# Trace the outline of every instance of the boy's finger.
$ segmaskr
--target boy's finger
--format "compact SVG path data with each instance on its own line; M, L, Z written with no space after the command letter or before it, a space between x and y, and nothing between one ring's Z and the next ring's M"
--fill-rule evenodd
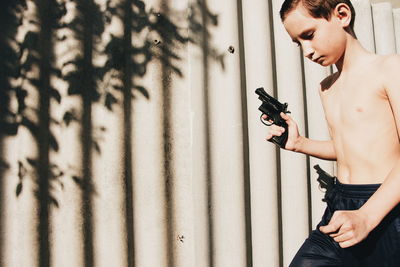
M266 141L271 141L271 139L275 136L271 134L269 134L268 136L267 134Z
M356 241L353 239L348 240L343 242L340 242L339 245L341 248L345 248L350 247L356 244Z
M282 132L286 131L285 130L285 128L280 126L274 125L272 125L271 128L271 130Z
M272 124L275 122L269 118L268 117L268 116L264 117L263 116L263 120L267 121Z
M290 116L286 114L283 112L282 113L281 111L280 116L286 121L290 120Z
M273 123L273 122L268 116L264 114L262 117L262 119L269 122L269 123Z
M351 239L352 237L353 239L353 233L351 231L347 231L349 232L346 232L335 237L334 238L335 241L339 243L339 242L343 242Z
M265 120L269 120L269 119L268 115L264 114L263 113L262 118Z
M326 233L324 234L336 232L340 228L341 224L337 222L333 221L331 221L328 225L324 226L321 226L319 229L321 232Z
M278 130L272 130L268 133L275 136L281 136L282 135L282 131Z
M328 235L333 238L334 238L343 234L343 232L342 234L339 230L339 232L335 232Z

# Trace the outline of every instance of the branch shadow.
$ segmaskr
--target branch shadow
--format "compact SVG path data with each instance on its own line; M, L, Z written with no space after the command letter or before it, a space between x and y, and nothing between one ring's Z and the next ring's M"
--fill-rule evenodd
M94 138L93 113L92 106L94 102L100 102L102 94L96 84L99 84L105 72L104 68L96 66L93 62L97 52L97 46L105 27L102 13L98 4L92 0L72 0L75 5L76 15L72 21L62 25L73 33L73 38L79 42L80 49L81 53L75 53L72 57L73 59L63 64L63 68L73 66L73 70L66 73L62 78L68 83L68 95L78 95L81 100L81 112L80 116L71 111L67 111L64 116L65 119L75 121L81 124L81 130L80 137L82 157L82 177L75 176L75 182L80 186L81 192L82 205L81 209L83 224L83 261L85 266L90 267L95 265L94 244L93 230L94 226L93 209L93 197L96 192L93 182L94 180L92 168L93 158L93 151L101 152L99 142Z
M34 195L38 202L37 224L38 266L48 266L50 261L49 236L49 209L52 204L58 205L57 201L51 193L52 181L56 179L51 173L49 156L50 150L58 151L58 142L50 130L51 119L49 108L51 99L60 100L57 90L52 87L50 80L52 76L59 76L59 72L54 66L54 56L52 52L52 33L57 26L57 21L63 13L63 5L49 0L36 3L38 10L37 17L29 21L29 24L40 26L40 31L29 30L20 44L17 38L18 28L22 25L27 4L24 0L16 1L1 1L1 20L4 27L1 33L1 53L4 60L1 64L1 97L0 119L1 129L1 146L5 145L3 141L5 136L16 136L21 127L26 128L33 138L38 151L38 157L21 159L18 162L18 172L19 182L16 188L16 197L21 196L24 186L23 180L28 176L32 177L35 186ZM37 108L29 106L26 100L30 91L37 91L38 99ZM4 173L5 159L2 158L2 181L1 196L4 197ZM0 249L1 253L5 250L3 244ZM26 170L30 168L29 175ZM1 216L3 221L5 216ZM33 71L34 67L37 71Z
M5 267L4 254L3 255L6 237L5 220L6 210L4 206L5 200L5 195L6 179L5 172L9 169L4 148L4 139L8 136L14 136L17 134L18 124L15 113L11 106L12 94L17 90L10 80L16 79L18 75L19 57L18 53L15 48L16 42L15 35L21 23L21 13L25 3L22 1L9 0L0 2L0 25L4 26L0 32L0 58L3 58L0 62L0 267Z
M213 193L212 182L215 178L212 174L211 147L211 119L209 97L210 88L209 84L210 76L212 75L209 71L209 67L212 61L214 61L220 64L222 70L225 70L224 53L221 53L213 47L210 29L218 26L218 15L211 12L205 0L198 0L193 2L190 8L191 12L189 19L189 27L194 36L191 36L191 42L192 42L201 48L202 53L203 71L203 75L204 107L203 106L205 123L204 128L206 159L205 165L207 177L206 176L207 192L207 205L208 240L207 254L209 258L209 266L214 267L215 262L213 250L215 251L214 238L215 226L212 218L213 214L212 208L213 198L212 191Z
M225 69L223 53L219 53L211 44L211 35L208 28L218 26L218 18L210 12L203 1L197 1L190 6L189 14L179 14L168 5L166 0L161 5L161 10L147 9L145 2L134 0L124 0L120 5L114 6L109 5L107 10L110 22L112 16L119 16L124 26L124 33L122 37L113 36L107 46L105 51L107 55L106 70L117 71L119 82L109 86L114 90L122 90L123 94L124 120L124 149L126 217L128 260L128 266L134 266L135 262L133 235L133 223L132 182L134 178L131 163L134 158L131 151L132 124L131 111L132 91L136 91L149 100L152 100L147 88L134 82L137 78L145 76L148 64L154 60L160 62L162 66L162 86L163 114L161 120L163 124L165 188L165 197L167 204L167 254L170 255L168 265L175 266L174 253L172 245L177 240L173 235L173 221L175 217L172 199L172 187L174 183L173 166L173 146L171 142L173 134L171 115L171 79L184 77L183 71L179 67L179 62L183 60L179 54L181 49L189 42L201 48L204 56L204 91L207 92L208 88L207 82L208 78L207 68L209 60L213 60L219 63L222 69ZM180 15L189 17L189 24L190 36L184 33L185 26L182 27L171 18ZM208 114L206 114L207 122L205 136L209 138L209 125ZM209 248L212 252L212 228L211 226ZM208 204L211 204L211 188L208 188ZM210 151L210 141L208 138L207 143L208 159ZM136 38L136 42L141 45L132 45L131 38ZM138 42L144 31L148 31L147 35ZM211 164L208 160L207 168L210 175ZM211 185L209 174L207 184ZM116 99L111 95L109 99Z
M128 266L135 266L133 222L132 182L134 178L131 163L134 157L131 152L132 146L131 140L132 136L132 109L131 102L133 97L132 92L137 91L150 101L151 96L144 86L135 83L136 79L145 76L148 64L154 60L158 61L162 64L163 80L162 90L163 100L164 146L164 168L166 189L165 196L167 203L167 254L170 255L168 266L174 266L174 260L172 246L176 239L172 236L173 218L172 196L170 187L173 182L172 162L170 142L172 138L171 125L170 87L169 82L172 76L183 77L183 72L179 69L178 64L182 59L177 52L180 47L192 40L180 32L180 27L169 18L168 6L164 3L164 7L160 12L153 9L146 11L146 6L144 2L135 0L126 0L115 6L107 8L109 19L113 16L119 16L124 26L124 33L122 37L113 36L105 49L108 59L106 63L106 71L116 71L119 75L117 85L109 85L114 90L122 90L123 94L124 124L124 151L126 216ZM140 38L146 30L148 34L138 42ZM136 39L136 45L132 45L132 37ZM202 33L201 24L196 33Z
M37 21L31 21L41 26L38 32L32 31L28 32L21 46L21 51L28 50L28 56L21 69L26 73L30 72L34 66L37 66L39 71L37 78L31 78L27 76L24 78L38 91L38 110L35 111L36 118L23 117L21 124L27 128L33 136L38 147L38 159L27 159L28 161L36 171L37 181L36 179L37 186L34 193L38 201L39 208L38 209L38 266L42 267L49 266L51 261L50 242L50 231L51 227L50 212L50 205L58 206L58 202L52 194L51 190L56 177L52 175L52 165L50 159L50 150L57 152L59 148L58 143L50 128L52 121L50 110L50 103L53 99L59 103L61 100L57 89L52 86L51 78L60 76L60 72L55 66L55 60L53 39L55 30L59 27L59 20L65 13L65 6L53 0L36 1L37 11Z
M177 11L173 9L168 0L163 0L162 5L161 12L156 13L157 19L155 30L161 38L155 47L159 51L155 53L157 59L162 63L162 82L163 114L161 119L163 122L164 156L165 190L165 195L167 202L167 231L168 251L169 259L168 266L172 267L176 265L173 247L173 243L180 239L174 235L174 220L177 216L174 206L172 193L175 182L174 169L174 132L172 114L172 91L171 81L175 78L185 78L183 72L173 64L177 64L183 59L178 55L183 43L184 44L190 43L200 48L202 54L203 72L203 85L202 89L204 93L204 114L200 114L205 118L204 132L206 149L206 161L205 166L207 177L203 177L206 181L207 206L208 241L207 254L209 258L209 265L213 267L214 261L213 257L214 245L214 239L213 235L214 229L212 217L212 190L211 153L210 126L209 101L209 82L210 77L209 68L210 62L215 62L220 65L222 70L225 70L224 52L219 52L212 43L211 27L218 27L218 15L212 13L204 0L192 1L185 15L188 19L189 35L181 33L179 24L175 24L171 21L166 21L168 16L177 16Z
M81 187L82 200L84 255L85 266L95 266L93 231L93 197L96 192L93 184L92 161L92 151L101 152L100 144L93 136L92 104L99 101L112 112L114 105L123 104L124 138L124 166L126 234L127 265L131 267L135 266L133 202L132 135L133 124L132 119L132 93L136 91L149 100L150 96L147 88L134 82L135 78L142 77L146 74L148 64L153 60L161 61L163 68L163 93L165 111L164 144L166 195L168 206L168 241L170 245L176 240L172 235L172 220L174 213L171 201L171 185L174 179L172 169L171 143L172 135L170 115L171 109L171 88L168 81L173 76L183 79L183 72L179 68L177 63L182 60L177 52L181 45L191 42L201 47L204 54L205 84L204 91L208 90L208 76L207 69L209 58L217 61L224 69L224 57L209 45L210 34L207 28L217 26L218 22L217 17L209 12L203 1L195 2L191 8L196 11L189 20L192 33L190 37L181 32L181 28L168 17L169 8L165 3L163 12L157 12L153 9L147 10L145 2L138 0L123 0L116 6L110 6L108 0L106 10L101 10L94 0L69 0L76 5L77 14L75 18L67 23L60 21L66 13L65 1L48 0L36 1L38 19L28 22L39 27L40 31L31 30L26 33L22 42L18 43L15 38L24 15L22 11L26 6L24 0L9 0L0 2L0 23L5 26L0 34L0 54L4 60L0 64L0 153L3 153L3 137L17 135L20 127L27 129L35 140L39 153L37 158L27 158L18 160L19 172L19 182L15 190L17 198L23 193L24 181L30 175L36 186L34 192L39 204L38 221L39 266L49 266L51 261L50 248L50 217L51 207L59 207L58 199L52 193L57 183L63 186L61 179L67 175L68 171L51 162L50 152L58 152L59 146L58 141L50 129L52 125L69 124L76 122L81 124L82 170L82 178L72 174L72 180ZM56 67L54 50L57 39L55 33L62 28L72 31L75 38L81 45L82 53L76 54L59 69ZM55 77L64 80L68 85L68 95L78 95L82 101L82 115L72 110L66 111L61 122L51 117L50 106L62 103L60 88L53 87L51 80ZM99 51L97 47L105 28L114 16L120 16L124 26L124 33L122 37L112 36L104 51ZM4 171L8 168L2 156L0 162L0 196L4 198ZM27 99L33 89L39 95L39 108L28 106ZM92 62L97 53L106 55L107 59L104 65L98 66ZM109 77L120 82L109 84L104 88L98 85ZM4 238L0 237L0 259L3 260ZM132 45L132 38L142 38L141 45ZM115 92L122 92L123 98L122 104L118 102ZM4 231L4 215L0 220L0 236ZM149 35L142 37L145 31L153 33L160 39L154 39ZM62 75L62 69L72 67L73 70ZM211 203L211 188L208 188L208 202ZM0 206L0 214L4 214L3 201ZM16 109L11 107L12 100L18 104ZM212 229L210 233L210 248L212 251ZM210 174L211 162L207 162L207 169ZM39 76L30 75L39 69ZM168 266L174 266L172 256ZM208 152L209 159L209 140L207 140ZM210 134L207 127L207 139ZM0 260L0 267L5 264ZM15 83L10 82L14 78Z

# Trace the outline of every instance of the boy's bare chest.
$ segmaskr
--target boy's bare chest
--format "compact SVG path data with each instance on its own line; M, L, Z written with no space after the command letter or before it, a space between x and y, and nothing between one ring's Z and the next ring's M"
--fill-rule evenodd
M335 131L345 127L347 130L354 129L379 121L385 120L384 116L391 115L390 105L384 90L380 84L369 81L368 83L358 80L339 87L332 87L329 92L323 93L322 100L327 121L330 128Z

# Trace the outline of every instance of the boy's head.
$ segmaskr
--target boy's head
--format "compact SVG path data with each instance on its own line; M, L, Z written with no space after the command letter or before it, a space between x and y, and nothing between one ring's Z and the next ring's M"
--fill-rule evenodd
M325 18L326 20L330 20L332 13L335 9L338 4L343 3L348 5L351 11L351 16L350 29L354 34L354 29L355 11L352 5L350 0L285 0L281 7L280 14L281 20L284 21L287 15L301 3L303 6L309 13L312 17L317 18Z
M354 24L355 14L354 8L349 0L285 0L281 7L280 14L283 24L294 42L302 46L304 55L314 61L322 65L327 65L334 64L344 52L345 43L349 35L356 38L353 28Z

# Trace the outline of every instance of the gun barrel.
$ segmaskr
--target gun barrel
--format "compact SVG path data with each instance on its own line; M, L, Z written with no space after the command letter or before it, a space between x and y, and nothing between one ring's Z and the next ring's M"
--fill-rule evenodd
M265 92L264 88L260 87L262 88L257 88L255 92L257 92L255 93L262 97L269 99L271 97Z
M318 175L326 176L334 178L333 177L333 176L328 173L324 170L317 164L313 166L316 171L317 171Z
M322 171L323 171L321 167L320 167L318 164L313 166L314 168L317 172Z
M282 112L286 112L287 106L287 104L283 104L271 96L261 87L261 88L256 89L256 95L257 93L262 101L263 99L274 107L277 111Z

